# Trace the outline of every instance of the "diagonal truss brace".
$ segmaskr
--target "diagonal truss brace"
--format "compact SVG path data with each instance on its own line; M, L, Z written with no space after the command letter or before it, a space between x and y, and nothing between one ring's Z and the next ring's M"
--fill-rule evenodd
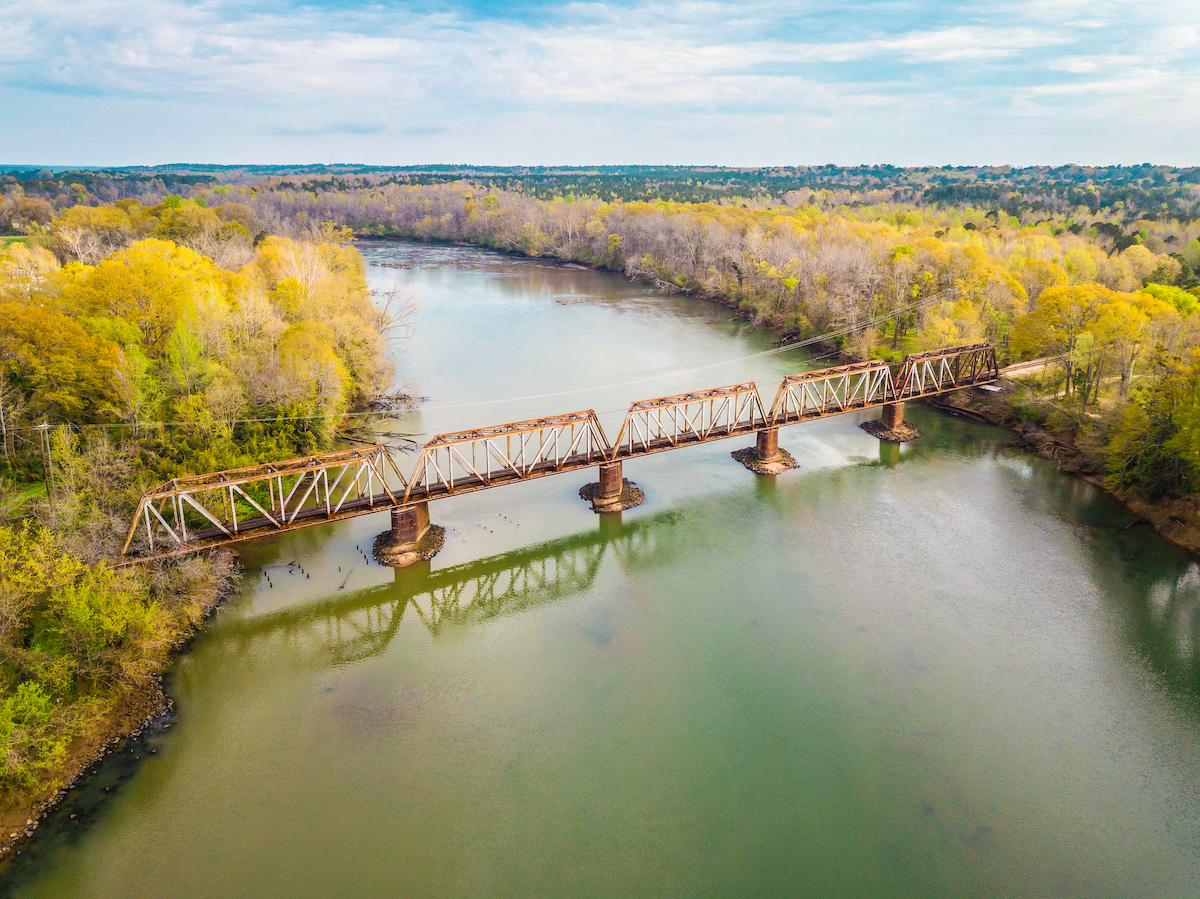
M160 544L184 550L192 543L218 537L217 542L226 542L272 530L285 530L299 521L320 517L331 518L349 509L394 505L408 484L383 443L278 462L172 480L141 498L121 553L126 555L141 529L148 552L155 555ZM400 486L398 493L388 484L389 473Z
M755 383L746 383L638 401L630 406L616 441L608 456L610 461L728 437L761 429L766 425L766 417Z
M423 500L433 496L454 494L593 465L605 460L609 445L595 412L591 409L576 412L439 435L426 444L417 461L404 497L404 502Z

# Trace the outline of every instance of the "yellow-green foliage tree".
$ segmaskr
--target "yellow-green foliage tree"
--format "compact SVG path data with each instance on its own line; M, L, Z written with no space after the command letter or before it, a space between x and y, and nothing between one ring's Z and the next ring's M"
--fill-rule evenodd
M91 336L80 324L67 316L47 308L10 302L0 304L0 363L7 381L24 394L26 407L36 416L64 420L88 416L106 418L111 414L116 397L115 374L118 356L115 346L109 341Z
M145 348L154 355L160 353L179 319L195 310L202 296L219 292L221 288L217 268L213 262L188 249L160 239L143 239L91 266L76 263L66 266L59 274L58 308L69 315L120 319L139 328Z
M1089 395L1096 360L1091 332L1095 326L1103 306L1115 296L1114 292L1100 285L1091 284L1076 286L1064 286L1049 288L1042 293L1035 309L1017 323L1013 337L1013 347L1021 355L1050 357L1064 369L1067 395L1078 391L1086 399Z
M73 736L141 684L162 664L166 652L195 622L202 610L195 598L213 589L229 574L226 565L189 563L156 579L143 572L85 564L56 533L28 524L18 527L0 527L0 802L10 790L45 781L60 769Z
M73 207L54 220L57 250L67 261L61 266L48 251L16 245L0 250L0 417L6 434L19 433L36 418L79 425L121 425L120 435L138 442L149 477L244 464L266 457L326 449L339 419L349 406L388 389L392 371L381 332L388 324L367 290L363 260L342 229L328 228L314 239L266 237L250 250L247 207L209 209L195 203L165 202L159 206ZM210 239L225 247L244 244L245 256L225 266L194 248ZM12 441L5 442L5 458L12 460ZM24 458L32 469L29 441Z
M1154 500L1167 495L1193 494L1200 489L1200 350L1193 348L1180 356L1161 355L1146 385L1137 391L1133 402L1120 409L1103 449L1108 477L1118 486L1140 490Z
M1064 371L1066 396L1077 395L1084 405L1098 401L1103 377L1113 371L1118 381L1118 395L1123 398L1128 395L1138 361L1150 350L1175 350L1181 342L1183 318L1176 307L1148 293L1126 293L1091 284L1049 288L1042 293L1036 308L1017 322L1013 340L1014 349L1025 356L1050 356Z
M1116 253L1100 245L1101 231L1084 231L1065 221L1025 222L976 210L909 209L894 203L838 205L827 192L809 192L777 202L741 200L719 204L654 201L601 202L590 198L539 199L519 193L465 184L389 185L370 189L309 194L281 183L269 191L243 191L245 203L274 209L338 219L360 230L474 242L511 251L588 262L674 288L727 299L763 322L808 333L839 331L838 343L856 354L926 348L939 341L985 336L1007 356L1014 323L1052 288L1093 285L1126 293L1182 272L1181 263L1168 253L1135 243Z

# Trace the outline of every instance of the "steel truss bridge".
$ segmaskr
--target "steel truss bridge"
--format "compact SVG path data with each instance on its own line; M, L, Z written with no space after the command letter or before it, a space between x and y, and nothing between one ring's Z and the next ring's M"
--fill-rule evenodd
M626 459L761 432L777 432L780 427L876 407L899 408L901 403L992 382L1000 378L994 348L987 342L907 355L896 372L879 359L785 376L768 410L752 382L633 402L614 442L609 442L593 409L438 435L424 445L409 476L400 471L384 443L173 480L142 496L122 551L128 561L169 557L296 529L590 467L617 468Z

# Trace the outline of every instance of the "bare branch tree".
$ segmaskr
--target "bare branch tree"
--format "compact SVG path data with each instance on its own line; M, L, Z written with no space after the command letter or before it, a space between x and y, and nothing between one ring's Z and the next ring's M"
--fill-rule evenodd
M376 306L378 310L378 319L377 330L386 342L411 340L415 330L416 319L420 308L415 292L404 284L397 278L388 289L376 293Z

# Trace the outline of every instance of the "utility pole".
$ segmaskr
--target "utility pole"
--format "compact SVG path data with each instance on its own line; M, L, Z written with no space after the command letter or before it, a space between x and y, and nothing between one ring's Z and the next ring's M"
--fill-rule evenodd
M50 453L49 433L50 425L44 422L34 428L40 432L41 441L42 461L43 473L51 515L54 516L54 484Z

